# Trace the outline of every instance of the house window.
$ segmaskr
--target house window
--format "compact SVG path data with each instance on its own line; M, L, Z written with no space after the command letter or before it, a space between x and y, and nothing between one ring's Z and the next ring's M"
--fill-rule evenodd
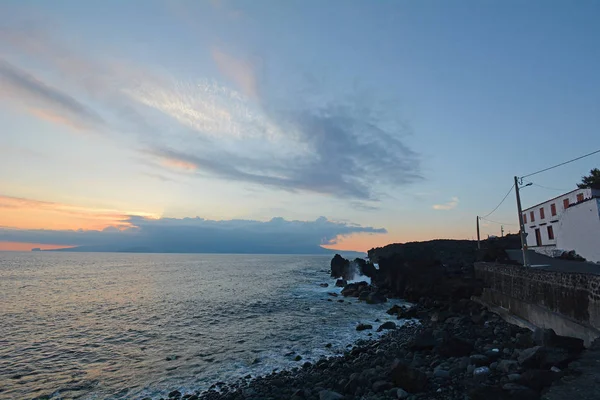
M542 208L544 207L540 208L540 218L543 219L545 218L544 208Z
M527 224L527 215L525 214L523 214L523 223L526 224Z
M532 211L531 210L530 215L531 222L535 222L535 218L534 211Z
M577 193L577 202L582 202L584 199L584 195L583 193L579 193L578 195Z
M563 204L564 208L565 209L569 207L569 199L567 198L563 200Z
M554 240L554 235L553 228L552 226L548 226L547 229L548 234L548 238L551 240Z
M553 204L551 204L551 214L552 216L556 216L557 212L556 211L556 206L553 202Z

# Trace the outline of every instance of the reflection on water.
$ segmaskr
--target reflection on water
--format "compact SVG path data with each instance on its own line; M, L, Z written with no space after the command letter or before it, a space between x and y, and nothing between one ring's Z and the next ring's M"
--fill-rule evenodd
M330 281L326 272L330 258L326 256L188 255L88 253L0 253L0 398L19 399L51 394L56 398L137 398L147 395L155 396L173 389L202 389L218 380L227 380L250 373L258 374L295 364L289 352L297 352L307 359L340 352L357 334L351 327L376 308L379 313L389 305L376 307L327 300L327 292L340 289L319 287L316 283ZM331 349L323 347L327 343L334 343Z

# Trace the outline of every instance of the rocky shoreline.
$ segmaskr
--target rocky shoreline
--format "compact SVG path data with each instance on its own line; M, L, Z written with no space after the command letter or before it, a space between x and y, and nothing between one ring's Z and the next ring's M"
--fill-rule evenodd
M388 332L376 340L360 340L343 355L322 359L314 363L305 362L298 367L255 378L247 377L231 383L218 382L207 391L185 394L175 391L169 394L168 399L207 400L283 399L300 400L375 399L446 400L538 400L555 381L572 379L578 372L577 359L584 349L582 339L558 336L551 330L532 331L509 324L470 297L482 288L463 264L449 267L438 261L424 261L395 256L379 260L379 270L364 261L351 262L337 256L332 260L331 277L340 279L335 286L343 286L342 295L356 297L360 301L379 303L386 302L388 297L397 297L415 302L412 308L393 306L387 312L405 323L398 326L389 322L377 328ZM373 283L347 283L354 273L369 276ZM372 325L358 324L356 330L373 330Z
M301 367L252 379L246 378L230 384L219 382L206 392L183 395L175 390L168 398L193 400L258 399L324 400L347 399L399 399L490 400L503 399L536 400L555 381L578 374L576 360L583 348L583 343L578 339L557 336L550 330L538 330L534 332L508 324L476 302L466 299L453 303L446 303L423 298L414 308L393 307L387 312L396 314L401 319L414 316L420 323L408 323L397 329L392 329L378 340L360 341L342 356L323 359L313 364L306 361Z

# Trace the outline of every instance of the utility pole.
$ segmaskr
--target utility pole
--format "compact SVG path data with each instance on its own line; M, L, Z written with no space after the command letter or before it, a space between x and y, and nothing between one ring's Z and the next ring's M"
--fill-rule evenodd
M479 216L476 217L477 236L477 245L478 249L481 249L480 242L480 233L479 220Z
M502 224L501 226L501 237L505 236L504 235L504 228Z
M519 189L519 185L518 176L514 176L514 181L516 196L517 205L519 221L520 229L520 234L522 246L523 264L527 268L529 264L527 253L527 242L524 222L523 219L521 203Z

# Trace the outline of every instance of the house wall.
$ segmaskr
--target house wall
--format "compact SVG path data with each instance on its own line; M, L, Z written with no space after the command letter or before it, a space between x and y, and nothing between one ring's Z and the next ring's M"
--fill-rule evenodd
M558 223L557 240L556 247L560 249L569 250L575 250L575 252L585 258L589 261L600 262L600 199L596 198L573 206L565 210Z
M558 236L559 222L565 210L563 203L565 199L569 199L569 204L573 205L577 203L577 194L583 194L585 199L600 195L600 190L584 189L578 189L525 210L523 212L527 222L525 224L525 231L527 234L527 243L529 247L537 247L536 235L535 233L536 229L540 229L541 243L542 246L552 246L546 251L553 251L553 249L562 249L558 244ZM552 226L554 234L554 239L549 239L548 226ZM555 204L557 216L552 216L551 211L551 204ZM542 219L540 209L544 208L544 215L546 217ZM535 220L531 221L531 212L534 213ZM537 251L544 251L541 249L533 249Z

